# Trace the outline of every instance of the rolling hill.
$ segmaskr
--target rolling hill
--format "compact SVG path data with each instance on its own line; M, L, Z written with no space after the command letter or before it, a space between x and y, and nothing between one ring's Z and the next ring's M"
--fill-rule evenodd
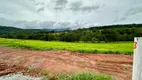
M114 25L102 26L98 26L87 28L82 28L74 30L71 30L67 28L61 29L23 29L11 27L4 26L0 26L0 37L5 38L23 39L30 39L39 40L54 41L58 41L75 42L81 42L79 41L88 42L99 42L106 41L104 42L121 41L133 41L134 37L141 37L142 35L142 24L127 24L123 25Z

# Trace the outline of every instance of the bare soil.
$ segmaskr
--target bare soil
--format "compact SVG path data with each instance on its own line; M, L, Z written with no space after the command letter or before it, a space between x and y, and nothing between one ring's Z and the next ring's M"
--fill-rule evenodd
M90 71L96 73L100 73L109 75L113 76L116 80L131 80L132 76L132 67L133 57L129 55L125 55L107 54L85 54L74 52L61 50L57 51L36 51L25 49L14 49L6 47L0 47L0 76L5 75L12 73L16 73L21 72L26 74L30 74L24 71L26 70L23 68L39 69L47 71L50 73L71 73L83 71ZM34 72L29 73L36 76L40 75L36 72L36 71Z

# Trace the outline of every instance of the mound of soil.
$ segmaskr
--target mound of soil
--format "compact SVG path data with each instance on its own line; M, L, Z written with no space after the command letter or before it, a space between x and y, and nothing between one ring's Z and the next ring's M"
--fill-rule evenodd
M133 57L128 55L124 55L106 54L84 54L61 50L57 51L36 51L24 49L15 49L4 47L0 47L0 76L5 75L11 73L19 72L22 70L20 69L17 70L13 69L18 66L25 68L39 69L47 71L50 73L70 73L84 71L90 71L96 73L101 73L113 76L118 80L131 80L132 72L132 65ZM4 63L8 65L6 65L2 64ZM37 75L36 73L35 75Z

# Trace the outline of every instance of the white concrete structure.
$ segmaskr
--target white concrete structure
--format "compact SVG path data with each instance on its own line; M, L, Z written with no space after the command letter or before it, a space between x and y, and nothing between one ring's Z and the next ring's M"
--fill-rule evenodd
M133 68L133 73L132 80L142 80L142 37L136 37L134 40L134 55Z

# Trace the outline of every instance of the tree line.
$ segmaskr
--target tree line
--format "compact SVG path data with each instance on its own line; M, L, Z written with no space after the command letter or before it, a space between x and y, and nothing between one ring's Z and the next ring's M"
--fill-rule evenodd
M51 41L58 41L75 42L106 42L123 41L133 41L134 37L142 37L142 24L129 24L125 25L114 25L106 26L102 26L87 28L82 28L75 30L59 31L50 31L42 29L32 29L28 30L26 29L22 29L10 27L4 26L0 26L0 37L5 38L22 39L40 40Z

